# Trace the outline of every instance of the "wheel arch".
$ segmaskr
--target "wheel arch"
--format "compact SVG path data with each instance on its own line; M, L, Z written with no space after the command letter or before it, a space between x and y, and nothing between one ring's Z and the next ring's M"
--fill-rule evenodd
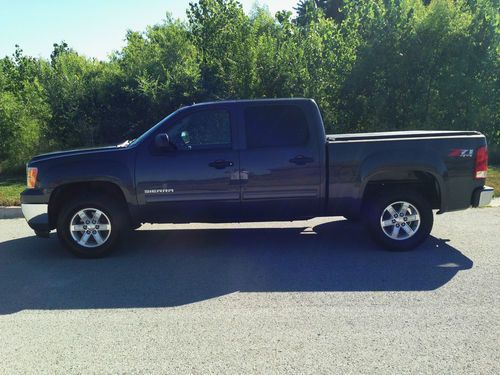
M396 153L397 157L392 158L390 153L386 151L381 151L368 155L361 164L359 172L360 190L360 195L362 202L376 190L388 184L396 188L398 184L407 187L411 184L414 188L423 189L420 192L432 199L432 207L438 209L444 212L447 205L447 196L445 188L445 178L449 172L442 158L435 150L426 148L418 147L414 145L407 147L402 143L398 142L392 151Z
M58 215L65 201L75 196L88 194L89 193L103 193L111 197L116 200L126 208L126 212L130 215L130 211L128 205L125 194L121 188L115 183L107 181L83 181L67 183L59 186L50 194L49 205L48 211L49 217L49 223L50 229L55 229Z
M445 197L443 193L443 182L440 176L434 172L426 169L406 169L402 168L397 170L378 170L366 177L363 181L361 190L362 208L370 198L384 190L389 189L411 189L417 191L427 198L430 204L433 209L442 209Z

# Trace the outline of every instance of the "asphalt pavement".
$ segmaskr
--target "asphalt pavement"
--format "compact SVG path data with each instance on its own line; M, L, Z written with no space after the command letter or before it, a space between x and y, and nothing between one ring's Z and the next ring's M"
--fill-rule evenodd
M110 257L98 260L78 260L62 249L54 233L50 239L37 239L22 219L0 220L0 373L122 373L221 374L498 374L500 361L500 208L484 208L436 216L432 237L416 251L401 253L386 252L375 246L361 226L338 218L287 223L147 225L127 237L119 250Z

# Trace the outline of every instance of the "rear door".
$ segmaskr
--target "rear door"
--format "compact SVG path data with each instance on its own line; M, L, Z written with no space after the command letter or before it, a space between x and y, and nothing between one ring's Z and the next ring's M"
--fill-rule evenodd
M249 103L243 106L241 116L244 142L240 155L240 175L242 190L242 209L241 214L243 220L282 220L312 217L319 215L320 205L321 165L319 143L314 125L308 121L304 108L297 104L277 103Z

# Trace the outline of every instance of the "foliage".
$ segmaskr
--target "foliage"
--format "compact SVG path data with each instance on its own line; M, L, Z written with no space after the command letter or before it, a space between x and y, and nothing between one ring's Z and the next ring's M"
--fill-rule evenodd
M326 17L332 19L336 22L341 23L344 18L344 14L342 10L346 3L346 0L299 0L296 8L295 9L297 12L297 17L296 22L301 25L306 24L310 22L310 16L315 13L316 9L321 9Z
M51 116L50 109L46 101L45 89L39 80L41 62L35 59L24 57L18 47L12 59L7 58L0 60L0 171L8 167L22 166L35 153L45 149L40 137L47 131L46 126Z
M199 95L200 75L199 51L193 43L186 24L167 16L163 23L150 27L143 33L129 31L127 35L127 44L121 52L113 57L112 64L116 77L114 82L116 86L106 91L116 96L111 99L117 118L121 119L120 124L125 125L127 130L124 135L133 135L144 131L167 114L183 105L196 101Z
M0 172L20 168L33 154L57 149L115 143L138 135L175 109L199 101L239 98L280 97L313 97L320 105L328 132L349 132L418 129L476 129L486 133L491 144L500 145L499 70L499 27L498 0L300 0L295 18L291 12L281 11L272 16L265 8L256 6L248 16L236 0L201 0L189 6L186 23L168 16L159 24L149 27L144 32L128 31L125 47L104 61L86 58L63 42L55 44L49 60L25 56L18 46L13 55L0 60Z
M498 32L488 18L494 16L480 6L474 11L464 3L448 0L435 0L428 6L412 1L401 1L400 6L372 2L361 11L363 22L361 31L363 41L358 51L356 64L345 82L341 95L342 104L340 109L345 122L351 131L371 130L380 127L384 129L475 129L483 131L493 142L498 143L498 79L498 62L495 57L498 49Z

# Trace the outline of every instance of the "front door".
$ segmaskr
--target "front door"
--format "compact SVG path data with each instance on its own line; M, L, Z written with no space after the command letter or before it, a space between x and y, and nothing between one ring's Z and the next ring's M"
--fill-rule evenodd
M153 144L147 145L139 151L136 167L137 190L143 221L170 222L208 221L213 222L239 219L240 205L239 166L239 152L233 148L233 139L237 139L230 109L222 107L212 107L208 109L194 109L171 119L160 132L166 132L175 150L165 151L158 151Z

